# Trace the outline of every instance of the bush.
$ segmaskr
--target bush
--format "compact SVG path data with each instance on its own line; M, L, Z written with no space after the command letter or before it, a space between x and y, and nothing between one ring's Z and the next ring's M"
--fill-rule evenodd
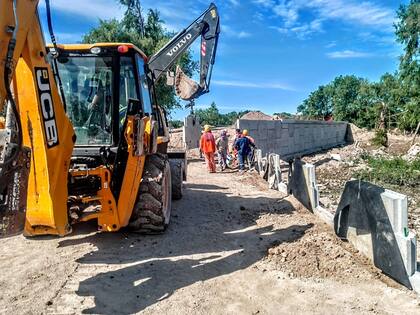
M183 122L180 120L171 120L170 122L169 120L169 124L172 128L176 128L175 129L183 127Z
M399 157L391 159L380 158L376 158L369 156L362 157L367 161L369 168L368 170L362 170L356 173L356 177L360 179L375 183L386 183L401 186L420 187L420 157L410 163Z
M388 138L386 130L382 129L377 129L375 133L375 135L372 141L374 145L387 147L388 145Z

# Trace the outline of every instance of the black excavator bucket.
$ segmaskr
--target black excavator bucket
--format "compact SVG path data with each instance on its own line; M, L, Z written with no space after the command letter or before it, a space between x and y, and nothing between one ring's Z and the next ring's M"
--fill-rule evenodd
M177 96L184 100L191 100L196 98L201 91L202 89L200 85L196 82L188 77L182 70L178 65L176 69L175 80L175 89Z
M1 129L0 132L0 238L8 237L19 234L23 231L25 223L27 192L28 181L30 165L30 149L25 147L21 149L11 141L13 132L9 129ZM15 150L19 150L19 152L11 163L4 165L3 162L13 155Z

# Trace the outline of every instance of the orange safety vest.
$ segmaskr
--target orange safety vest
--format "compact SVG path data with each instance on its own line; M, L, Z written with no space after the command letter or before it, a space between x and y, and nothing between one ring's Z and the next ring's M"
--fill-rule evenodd
M206 132L201 136L200 145L201 151L205 153L214 153L216 150L215 140L213 134L210 132Z

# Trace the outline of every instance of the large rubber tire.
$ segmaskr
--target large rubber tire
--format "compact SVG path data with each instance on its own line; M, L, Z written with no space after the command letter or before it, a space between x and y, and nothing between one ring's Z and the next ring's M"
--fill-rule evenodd
M183 194L183 190L184 168L184 160L180 159L170 159L169 161L171 170L172 190L172 198L173 200L177 200L182 199Z
M139 189L137 200L132 213L128 227L132 231L145 234L154 234L163 233L166 229L169 223L170 219L172 202L171 173L169 162L166 156L158 153L153 155L147 156L142 179Z

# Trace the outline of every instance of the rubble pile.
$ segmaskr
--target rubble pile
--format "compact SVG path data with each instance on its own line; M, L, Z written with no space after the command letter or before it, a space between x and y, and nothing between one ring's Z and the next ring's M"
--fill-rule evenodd
M284 242L274 247L268 249L267 259L275 265L277 269L282 271L290 277L303 278L332 278L345 282L347 277L368 279L374 277L379 277L379 273L374 271L373 275L366 267L369 263L368 259L363 256L349 246L343 246L343 243L334 235L326 230L324 231L317 231L310 229L294 242Z

